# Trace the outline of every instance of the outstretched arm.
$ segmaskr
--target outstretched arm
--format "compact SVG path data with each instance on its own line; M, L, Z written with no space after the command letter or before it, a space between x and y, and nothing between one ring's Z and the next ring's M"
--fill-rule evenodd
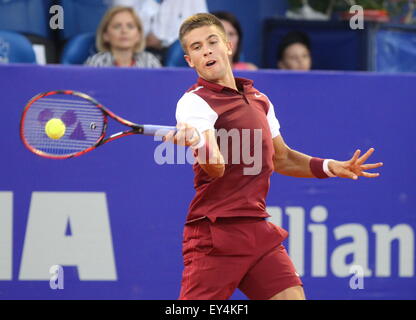
M279 173L285 175L297 177L313 178L317 177L334 176L345 178L350 178L356 180L360 176L372 178L379 176L379 173L372 173L364 172L367 170L377 168L383 165L381 162L373 164L364 164L365 162L374 151L374 148L369 149L363 156L359 158L360 150L356 151L351 159L347 161L326 160L318 159L299 152L288 147L284 141L281 134L273 139L274 151L274 170ZM325 168L323 167L325 163Z

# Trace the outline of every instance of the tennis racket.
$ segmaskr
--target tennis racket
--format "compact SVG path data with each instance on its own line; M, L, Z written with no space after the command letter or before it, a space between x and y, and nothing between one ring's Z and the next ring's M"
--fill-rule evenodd
M83 93L69 90L60 90L37 94L27 103L22 114L20 125L20 135L24 145L29 150L39 156L51 159L66 159L82 155L97 148L111 141L127 136L137 134L153 136L163 136L172 130L176 131L176 127L168 126L146 125L135 124L116 115L96 100L88 95ZM108 119L109 117L126 126L130 129L107 136Z

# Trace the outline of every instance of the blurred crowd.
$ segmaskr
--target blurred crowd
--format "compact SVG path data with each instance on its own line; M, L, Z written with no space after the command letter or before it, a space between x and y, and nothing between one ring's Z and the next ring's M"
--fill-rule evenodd
M99 67L104 66L158 68L164 66L164 58L169 48L177 41L179 28L184 18L199 12L208 12L205 0L168 0L158 3L153 0L113 0L113 7L108 10L101 22L96 35L96 47L99 52L91 56L85 61L86 65ZM304 33L294 31L286 35L280 44L276 56L276 68L291 70L310 70L312 64L310 52L311 48L308 36ZM232 43L233 55L230 57L234 70L256 70L259 68L254 64L244 60L242 50L243 32L239 20L230 12L218 11L212 13L223 23L228 39Z
M71 61L70 64L81 64L97 67L112 67L159 68L171 65L172 55L178 60L182 60L182 66L187 66L183 56L183 52L178 39L179 28L183 20L192 14L209 11L205 0L108 0L108 8L101 20L95 34L95 39L91 36L87 54L79 51L86 50L87 46L74 46L75 49L61 48L60 54L76 51L78 61ZM305 33L294 31L287 34L280 43L276 53L275 68L290 70L310 70L312 66L311 47L310 40ZM228 39L232 43L233 53L230 59L234 70L257 70L258 66L251 62L246 60L243 48L243 28L238 19L233 13L224 11L212 12L223 23ZM7 62L7 58L1 59L1 42L0 45L0 62ZM84 44L88 41L84 39Z
M196 13L209 12L215 15L223 24L233 51L230 61L235 70L256 70L260 68L307 71L312 70L359 70L389 72L416 72L414 61L416 54L416 0L400 0L402 7L395 5L396 10L389 13L385 10L366 10L360 19L366 22L360 28L354 12L350 11L347 5L335 12L330 4L327 11L317 11L308 4L318 8L319 1L311 0L273 2L269 0L259 0L255 2L241 2L241 7L232 6L239 1L228 0L139 0L0 0L0 63L26 63L80 65L99 67L126 67L141 68L188 67L178 37L179 27L186 18ZM325 8L331 3L341 1L325 0ZM377 3L394 3L389 1L377 0ZM356 25L351 27L352 19ZM289 5L296 2L299 6Z

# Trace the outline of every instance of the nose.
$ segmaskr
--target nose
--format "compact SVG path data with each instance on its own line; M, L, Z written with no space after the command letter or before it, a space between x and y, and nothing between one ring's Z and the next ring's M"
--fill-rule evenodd
M208 57L207 56L212 54L212 50L209 48L207 48L204 53L204 57Z

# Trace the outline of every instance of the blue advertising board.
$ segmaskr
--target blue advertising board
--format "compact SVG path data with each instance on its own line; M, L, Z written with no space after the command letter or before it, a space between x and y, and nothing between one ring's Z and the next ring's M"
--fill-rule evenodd
M143 70L138 69L49 66L2 65L0 72L0 299L174 299L178 297L183 266L181 254L182 230L189 204L194 194L192 166L179 156L185 149L176 149L178 157L174 164L160 164L155 158L160 142L150 137L132 136L111 143L81 157L68 160L51 160L38 157L24 148L19 137L19 119L25 103L37 93L57 89L70 89L84 92L94 97L118 115L137 123L174 125L176 102L196 80L194 70L180 69ZM255 87L267 95L273 103L280 123L282 136L291 148L313 156L347 161L357 148L363 151L374 146L375 152L368 162L383 162L380 178L351 180L336 178L320 180L273 175L267 202L272 221L289 231L289 238L284 242L304 283L307 299L416 299L414 234L416 225L416 190L413 186L416 176L413 161L416 155L414 123L416 95L416 75L395 75L343 72L321 72L297 73L263 70L256 72L242 72L237 75L253 79ZM243 294L237 290L232 299L245 299Z

